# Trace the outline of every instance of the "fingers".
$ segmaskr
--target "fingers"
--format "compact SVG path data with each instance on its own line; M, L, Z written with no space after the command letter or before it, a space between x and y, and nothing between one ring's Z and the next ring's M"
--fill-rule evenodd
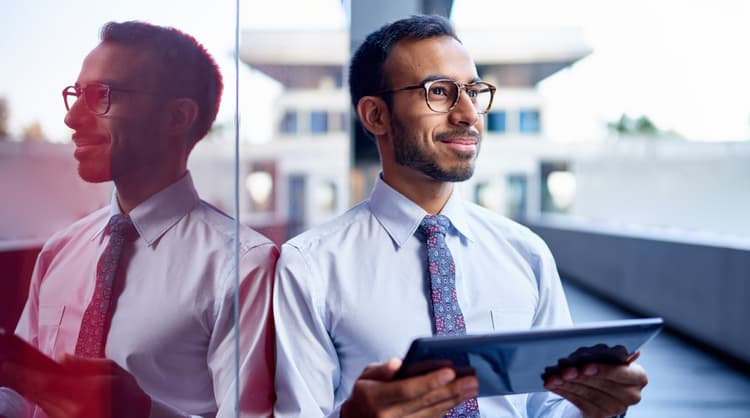
M398 416L430 417L435 416L443 416L452 408L464 401L478 396L479 388L478 380L472 376L456 380L450 384L435 388L419 397L399 405L396 411Z
M106 375L115 375L124 370L112 360L105 358L89 358L66 354L61 358L60 363L70 375L79 376Z
M566 386L562 386L550 391L563 397L575 405L580 410L583 417L586 418L606 418L625 413L626 407L622 405L614 405L602 404L600 400L593 401L585 395L580 394L570 390Z
M442 416L450 409L465 400L478 395L478 380L473 376L457 379L454 371L450 368L443 368L421 376L395 381L384 381L366 378L372 376L379 378L394 374L401 362L388 363L369 366L355 383L351 396L344 404L341 411L343 417L435 417Z
M401 360L396 358L391 358L385 363L369 364L364 370L360 376L360 379L368 379L382 381L390 381L401 366Z
M561 375L550 378L546 383L545 387L549 390L562 396L574 403L588 417L606 417L622 413L630 406L640 402L642 389L647 383L647 375L641 366L634 363L629 365L614 366L601 364L588 364L580 370L573 368L564 370Z
M54 383L54 378L43 372L35 370L28 370L21 366L13 363L2 363L2 374L4 377L4 384L26 397L33 400L38 397L38 394L47 391L50 386Z
M404 401L416 398L436 389L442 387L455 380L456 376L454 371L449 368L444 368L424 375L402 380L390 382L384 385L380 388L380 392L383 397L397 401Z
M647 385L648 381L647 375L644 369L639 364L633 363L629 365L619 366L596 364L591 364L584 367L582 371L582 378L588 378L601 381L605 383L608 382L612 385L625 386L632 386L641 389Z

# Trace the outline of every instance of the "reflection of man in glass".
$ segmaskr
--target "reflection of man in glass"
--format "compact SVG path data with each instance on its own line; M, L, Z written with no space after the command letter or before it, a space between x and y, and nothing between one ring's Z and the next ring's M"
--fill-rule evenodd
M552 387L558 380L548 381L549 388L569 399L571 403L549 392L475 399L479 388L475 377L457 377L449 367L421 376L393 381L400 362L390 357L403 355L413 338L432 334L445 335L490 332L493 317L498 329L571 324L570 316L552 255L542 241L527 229L499 215L462 200L452 184L471 178L481 142L485 113L489 111L496 88L479 80L475 63L455 35L449 23L442 18L420 16L399 21L372 33L354 55L350 70L350 90L360 121L376 140L383 168L369 199L332 222L297 236L283 246L277 269L274 312L277 331L276 416L320 417L340 414L344 417L392 416L539 417L605 417L615 415L637 401L647 376L639 366L588 365L586 369L564 371L564 384Z
M187 168L188 157L195 144L206 135L215 118L222 89L221 76L212 58L195 39L177 30L138 22L109 23L102 29L102 42L86 57L75 85L62 91L68 112L64 121L72 130L80 176L88 182L114 181L115 189L111 205L91 214L51 238L41 251L32 280L29 297L16 333L64 366L66 376L51 376L5 364L0 380L24 395L31 403L21 402L17 393L3 387L0 399L0 415L68 417L120 416L127 417L168 416L233 416L235 404L235 307L239 318L240 409L244 416L269 416L272 405L272 326L270 319L271 282L278 251L269 240L248 228L241 228L239 248L240 288L234 286L233 220L199 199ZM238 308L232 300L238 290L242 300ZM27 408L26 412L11 413L12 406Z

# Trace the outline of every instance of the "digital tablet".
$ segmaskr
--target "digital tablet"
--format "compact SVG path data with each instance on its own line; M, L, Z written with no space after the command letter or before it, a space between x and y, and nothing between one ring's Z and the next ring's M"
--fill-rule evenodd
M491 396L544 391L544 381L547 376L560 373L561 369L590 363L625 364L647 342L657 335L663 326L662 318L648 318L591 323L563 328L539 328L526 331L477 335L451 336L440 336L415 339L395 377L398 379L421 375L445 366L453 367L458 376L473 374L477 376L479 383L479 396Z
M0 327L0 365L7 363L11 363L19 366L25 370L33 370L52 373L62 373L62 366L16 335ZM0 375L0 382L4 381L4 377Z

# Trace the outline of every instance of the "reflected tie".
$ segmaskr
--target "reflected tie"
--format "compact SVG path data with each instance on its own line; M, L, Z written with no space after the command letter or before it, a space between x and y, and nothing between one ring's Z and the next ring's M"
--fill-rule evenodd
M97 264L97 271L96 282L93 296L83 316L75 350L76 355L87 357L105 357L105 346L111 314L113 286L125 241L127 237L133 230L132 222L128 216L116 213L109 221L108 228L110 236L109 241Z
M466 335L466 329L463 315L457 300L455 281L455 265L449 249L446 244L445 238L450 222L446 216L442 215L431 216L427 214L420 225L419 230L423 233L427 248L427 257L431 288L431 296L435 331L435 335ZM449 411L446 417L455 418L462 417L479 418L478 401L474 398L468 400Z

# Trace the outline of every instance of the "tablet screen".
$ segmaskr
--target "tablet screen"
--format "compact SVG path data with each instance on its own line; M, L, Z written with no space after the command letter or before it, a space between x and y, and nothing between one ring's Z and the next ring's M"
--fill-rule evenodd
M489 396L544 391L544 380L548 375L559 373L562 368L592 363L625 364L631 356L660 331L663 326L662 318L641 319L601 322L562 328L533 329L528 331L492 334L421 338L413 342L395 378L403 378L423 374L441 367L452 365L458 375L476 374L480 384L480 396Z

